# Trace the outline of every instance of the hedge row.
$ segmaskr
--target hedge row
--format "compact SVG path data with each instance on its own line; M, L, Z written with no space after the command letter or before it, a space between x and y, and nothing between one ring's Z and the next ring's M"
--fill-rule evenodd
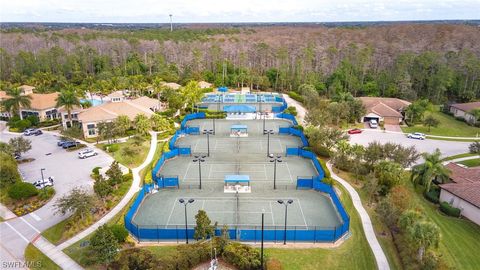
M442 202L441 204L440 202L440 207L441 211L450 216L457 217L461 216L460 215L461 210L452 206L446 202Z
M299 102L304 102L303 97L297 93L292 91L291 91L287 93L289 94L288 95L293 99Z
M433 203L438 204L439 202L439 195L438 191L434 190L432 190L430 191L425 193L424 196L426 199Z

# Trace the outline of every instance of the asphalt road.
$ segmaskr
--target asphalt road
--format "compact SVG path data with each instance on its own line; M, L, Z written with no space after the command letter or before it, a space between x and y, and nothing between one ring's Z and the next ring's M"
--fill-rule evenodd
M400 144L404 146L414 146L420 153L425 152L433 153L437 147L441 152L443 156L450 156L468 152L468 146L472 143L466 142L449 141L428 139L422 140L411 139L407 138L405 134L390 133L386 133L367 129L360 134L356 134L350 135L350 142L366 146L370 143L376 141L384 144L388 142L392 142ZM423 160L418 160L419 163Z
M23 177L25 182L32 182L41 179L41 174L40 169L45 167L44 177L53 176L55 180L54 185L56 193L53 199L41 208L25 216L0 223L0 260L4 261L9 260L24 260L24 251L28 243L34 239L39 233L67 218L67 216L55 215L53 205L57 199L67 193L75 187L83 186L92 191L93 181L90 177L92 169L97 166L102 167L109 166L113 160L110 156L101 151L97 151L99 155L82 160L77 157L78 151L69 152L56 145L58 137L53 134L45 133L43 135L26 137L32 141L32 149L23 155L23 158L34 158L34 161L18 165L19 169ZM8 133L1 133L0 140L6 142L11 138L19 135Z

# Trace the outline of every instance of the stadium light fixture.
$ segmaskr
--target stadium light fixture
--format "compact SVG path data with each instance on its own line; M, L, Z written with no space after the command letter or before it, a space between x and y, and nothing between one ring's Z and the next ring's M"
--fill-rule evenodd
M213 135L214 133L215 132L211 129L209 130L205 129L204 131L203 129L203 134L207 135L207 155L209 158L210 154L210 148L209 139L209 135Z
M276 189L276 166L277 162L282 162L281 156L277 156L275 157L269 161L274 163L274 189Z
M271 130L265 130L265 128L263 132L264 136L266 133L267 137L267 157L271 157L270 154L270 150L269 141L270 135L273 135L274 133L274 131L270 129Z
M186 244L188 244L188 229L187 212L187 205L193 203L194 201L194 199L190 199L187 201L186 201L182 198L178 200L180 201L179 202L184 205L185 213L185 230Z
M285 206L285 217L284 234L284 245L286 245L287 227L287 221L288 209L288 205L292 204L293 202L293 200L292 199L288 199L287 201L280 200L276 201L280 204L286 205Z
M207 156L203 155L198 155L194 156L193 162L198 162L199 166L199 189L202 189L202 185L201 168L201 163L205 162L205 157Z

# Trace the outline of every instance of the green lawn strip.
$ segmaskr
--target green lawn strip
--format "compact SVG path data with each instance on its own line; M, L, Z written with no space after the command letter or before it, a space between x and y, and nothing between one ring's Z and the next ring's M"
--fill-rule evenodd
M67 239L80 232L95 222L96 220L89 219L91 220L77 227L73 231L69 231L66 227L73 217L70 217L42 232L42 236L44 237L53 244L56 245L60 244L63 241ZM111 209L119 202L128 191L131 185L132 181L123 182L119 185L118 189L113 192L115 200L112 201ZM101 218L99 216L97 220Z
M376 263L372 252L363 232L362 226L358 214L354 208L351 199L346 191L343 187L339 187L342 193L341 200L346 210L350 216L350 228L351 236L343 243L339 247L333 248L290 249L276 248L269 248L265 250L268 257L280 261L284 269L376 269Z
M360 188L359 182L354 180L354 176L350 173L345 172L341 171L336 174L349 182L355 189L360 196L362 204L367 211L369 215L373 225L376 236L379 241L381 246L387 257L387 259L392 270L395 269L403 269L402 264L396 248L387 226L383 222L380 217L376 212L371 206L367 204L368 200L367 196L364 190Z
M431 115L440 122L437 127L431 127L431 130L429 132L428 127L421 125L417 125L409 127L402 127L403 132L408 133L419 132L431 135L461 137L475 137L480 135L480 129L476 127L468 125L464 122L457 120L454 117L438 111L426 112L424 117Z
M479 155L480 154L464 153L462 154L455 155L453 156L449 156L442 159L442 161L447 161L456 159L461 158L475 156Z
M458 163L464 165L468 167L475 167L480 166L480 158L478 158L474 159L467 160L461 161L456 163Z
M425 213L441 230L441 239L439 249L447 264L455 269L477 269L480 264L480 258L479 254L480 246L480 226L477 225L467 220L450 217L445 215L438 210L437 206L424 199L420 192L417 192L417 198L423 208Z
M130 138L126 142L110 144L113 146L114 145L118 146L118 150L114 152L106 152L109 154L117 161L122 164L130 168L134 168L139 166L145 159L148 154L148 151L150 147L150 138L145 138L143 142L139 145L134 145L134 139ZM124 149L131 148L135 152L131 155L125 154ZM105 144L98 144L97 147L104 149Z
M62 269L37 248L32 244L30 243L25 250L25 261L29 263L29 268L32 269L46 269L51 270Z
M429 139L434 140L447 141L464 142L471 142L480 141L480 137L477 141L477 139L462 139L446 138L442 138L432 137L427 135L426 138Z

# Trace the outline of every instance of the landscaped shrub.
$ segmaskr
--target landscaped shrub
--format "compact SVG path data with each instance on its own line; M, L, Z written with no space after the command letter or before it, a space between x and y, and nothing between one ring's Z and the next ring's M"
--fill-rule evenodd
M210 243L205 242L202 242L189 245L181 245L177 247L178 255L176 258L176 269L183 270L191 269L201 263L206 261L210 259L211 249Z
M457 217L459 217L461 212L461 210L452 206L446 202L442 202L441 204L440 202L440 210L446 214L450 216Z
M304 127L301 125L296 125L292 127L296 129L298 130L303 131L304 131Z
M289 94L288 95L293 99L300 102L303 102L303 97L297 93L292 91L291 91L287 93Z
M335 182L332 178L328 177L326 177L321 180L326 184L331 185L329 186L333 186Z
M53 187L46 187L45 189L40 192L39 191L38 197L42 200L47 200L51 198L55 195L55 191Z
M31 122L29 120L25 119L18 121L14 123L14 126L11 126L18 129L23 132L26 129L32 126Z
M92 173L95 175L99 175L99 170L100 172L101 167L97 167L99 166L96 167L92 169Z
M226 262L230 263L236 267L241 270L246 270L261 269L260 255L260 251L248 245L246 245L236 242L229 242L225 247L222 257Z
M321 146L314 146L313 148L312 146L313 151L319 156L326 158L330 158L331 157L331 153L329 149L325 147Z
M431 202L436 204L439 203L439 192L437 190L433 190L433 189L423 195L425 196L424 197Z
M109 144L104 146L105 151L113 153L114 152L118 151L119 149L119 145L117 144Z
M38 122L40 122L38 117L36 116L33 115L29 116L26 118L29 122L30 120L31 125L36 126L40 123Z
M0 152L0 167L1 165L0 174L0 187L2 188L12 184L20 180L20 174L19 174L16 161L13 158L9 153Z
M8 191L9 198L16 199L16 200L29 198L38 194L38 191L34 185L30 183L24 182L17 182L11 186Z
M110 226L110 229L119 243L124 243L128 235L128 232L124 226L119 224L115 224L115 225Z

